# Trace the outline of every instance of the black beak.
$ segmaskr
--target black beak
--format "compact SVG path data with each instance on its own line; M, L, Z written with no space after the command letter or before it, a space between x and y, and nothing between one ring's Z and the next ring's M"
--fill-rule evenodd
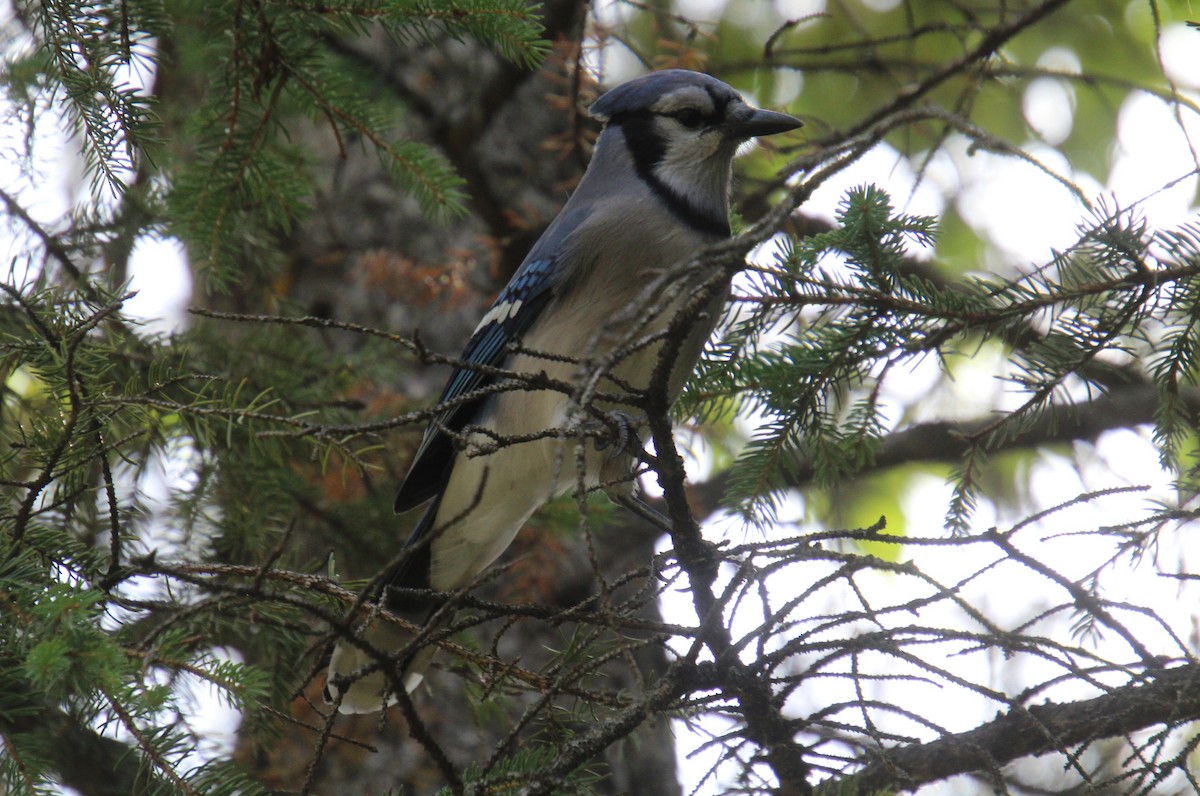
M722 126L726 136L731 139L746 140L755 137L783 133L803 126L803 122L793 116L772 111L751 108L747 106L741 109Z

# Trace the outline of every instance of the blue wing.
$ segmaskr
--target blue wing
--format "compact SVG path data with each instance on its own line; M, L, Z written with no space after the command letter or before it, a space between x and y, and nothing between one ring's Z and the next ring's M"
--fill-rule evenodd
M530 329L553 296L554 257L526 260L514 275L479 324L462 353L461 360L472 365L499 367L507 354L509 344ZM481 405L487 395L442 410L428 427L396 499L395 511L404 512L438 495L449 477L455 454L452 434L460 430L476 418ZM491 384L496 378L469 367L457 367L452 373L438 401L439 405L449 403Z

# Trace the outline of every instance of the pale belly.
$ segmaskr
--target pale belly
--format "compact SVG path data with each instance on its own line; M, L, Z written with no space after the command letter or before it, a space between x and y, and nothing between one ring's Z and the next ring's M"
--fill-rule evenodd
M503 440L479 433L473 441L491 451L475 457L460 451L445 490L433 530L431 584L437 590L454 590L466 585L504 552L532 513L549 500L572 489L589 489L626 479L617 490L632 491L632 456L612 440L601 451L594 440L577 437L580 420L594 424L598 421L579 409L573 397L556 390L520 388L498 394L488 415L480 419L481 427L505 430ZM574 363L526 354L516 355L509 367L517 373L544 374L559 382L584 386L589 404L604 413L619 411L637 426L644 422L645 410L619 400L591 399L597 393L620 394L623 386L645 390L658 363L661 341L637 346L636 340L648 340L670 320L670 305L650 324L618 329L604 326L612 320L592 307L583 308L572 317L526 342L528 349L547 353L613 351L614 340L625 346L625 353L608 363L615 378L595 377L596 371ZM668 385L673 398L690 372L725 298L714 296L708 318L701 321L680 348Z

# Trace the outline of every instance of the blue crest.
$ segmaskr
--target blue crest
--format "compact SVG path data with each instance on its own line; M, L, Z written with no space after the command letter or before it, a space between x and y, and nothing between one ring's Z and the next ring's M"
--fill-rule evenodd
M618 115L642 110L653 104L659 98L685 86L702 86L715 98L732 98L740 95L727 84L707 74L682 69L668 69L650 73L628 81L608 91L590 106L589 114L602 121L607 121Z

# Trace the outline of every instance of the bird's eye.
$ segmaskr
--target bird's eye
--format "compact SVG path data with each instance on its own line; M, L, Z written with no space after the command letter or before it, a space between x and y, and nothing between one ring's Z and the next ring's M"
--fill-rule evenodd
M674 118L681 124L687 128L694 129L698 127L702 124L704 119L702 113L695 109L684 109L673 114Z

